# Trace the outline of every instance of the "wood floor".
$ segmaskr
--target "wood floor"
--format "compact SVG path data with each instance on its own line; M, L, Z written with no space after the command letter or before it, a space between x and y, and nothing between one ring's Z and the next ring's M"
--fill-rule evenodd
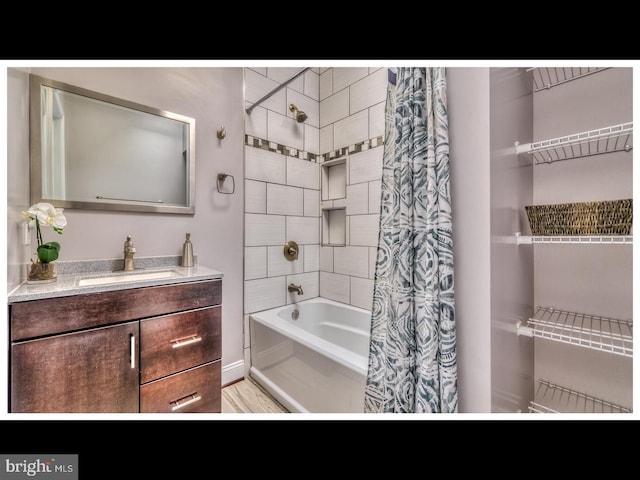
M290 413L256 383L248 377L239 381L224 387L222 390L222 413L257 413L261 414L276 413Z

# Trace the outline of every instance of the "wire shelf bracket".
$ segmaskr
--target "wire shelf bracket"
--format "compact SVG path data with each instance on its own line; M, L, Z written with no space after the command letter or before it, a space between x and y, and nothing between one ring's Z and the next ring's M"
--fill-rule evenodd
M515 143L517 154L528 154L532 156L535 164L550 163L565 160L621 151L630 152L632 148L633 122L610 126L598 129L526 144Z
M628 321L560 310L549 307L538 307L534 315L528 319L526 326L520 322L517 326L518 335L541 338L627 357L633 357L632 321Z
M532 72L533 80L533 88L535 92L547 89L596 73L609 69L611 67L536 67L527 69L527 72Z
M545 380L539 380L534 399L529 406L529 413L632 413L632 409L622 406L551 383Z

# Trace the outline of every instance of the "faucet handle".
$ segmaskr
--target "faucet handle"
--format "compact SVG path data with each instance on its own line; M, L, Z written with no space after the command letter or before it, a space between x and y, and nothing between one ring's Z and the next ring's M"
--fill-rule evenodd
M288 241L284 246L284 254L285 258L289 261L297 260L298 259L298 255L299 249L298 244L294 241Z

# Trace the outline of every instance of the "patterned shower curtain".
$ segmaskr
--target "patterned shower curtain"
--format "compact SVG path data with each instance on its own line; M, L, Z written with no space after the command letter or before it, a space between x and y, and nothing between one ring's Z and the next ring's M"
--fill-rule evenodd
M385 112L386 117L379 235L375 273L368 371L365 393L365 412L404 413L457 412L457 379L452 224L449 179L449 155L445 68L398 68L396 85L389 84Z

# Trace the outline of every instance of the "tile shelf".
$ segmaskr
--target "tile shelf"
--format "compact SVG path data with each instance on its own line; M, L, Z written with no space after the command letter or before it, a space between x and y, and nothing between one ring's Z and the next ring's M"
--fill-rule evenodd
M347 176L347 156L338 158L321 163L321 201L322 223L322 246L346 246L346 187L348 183Z

